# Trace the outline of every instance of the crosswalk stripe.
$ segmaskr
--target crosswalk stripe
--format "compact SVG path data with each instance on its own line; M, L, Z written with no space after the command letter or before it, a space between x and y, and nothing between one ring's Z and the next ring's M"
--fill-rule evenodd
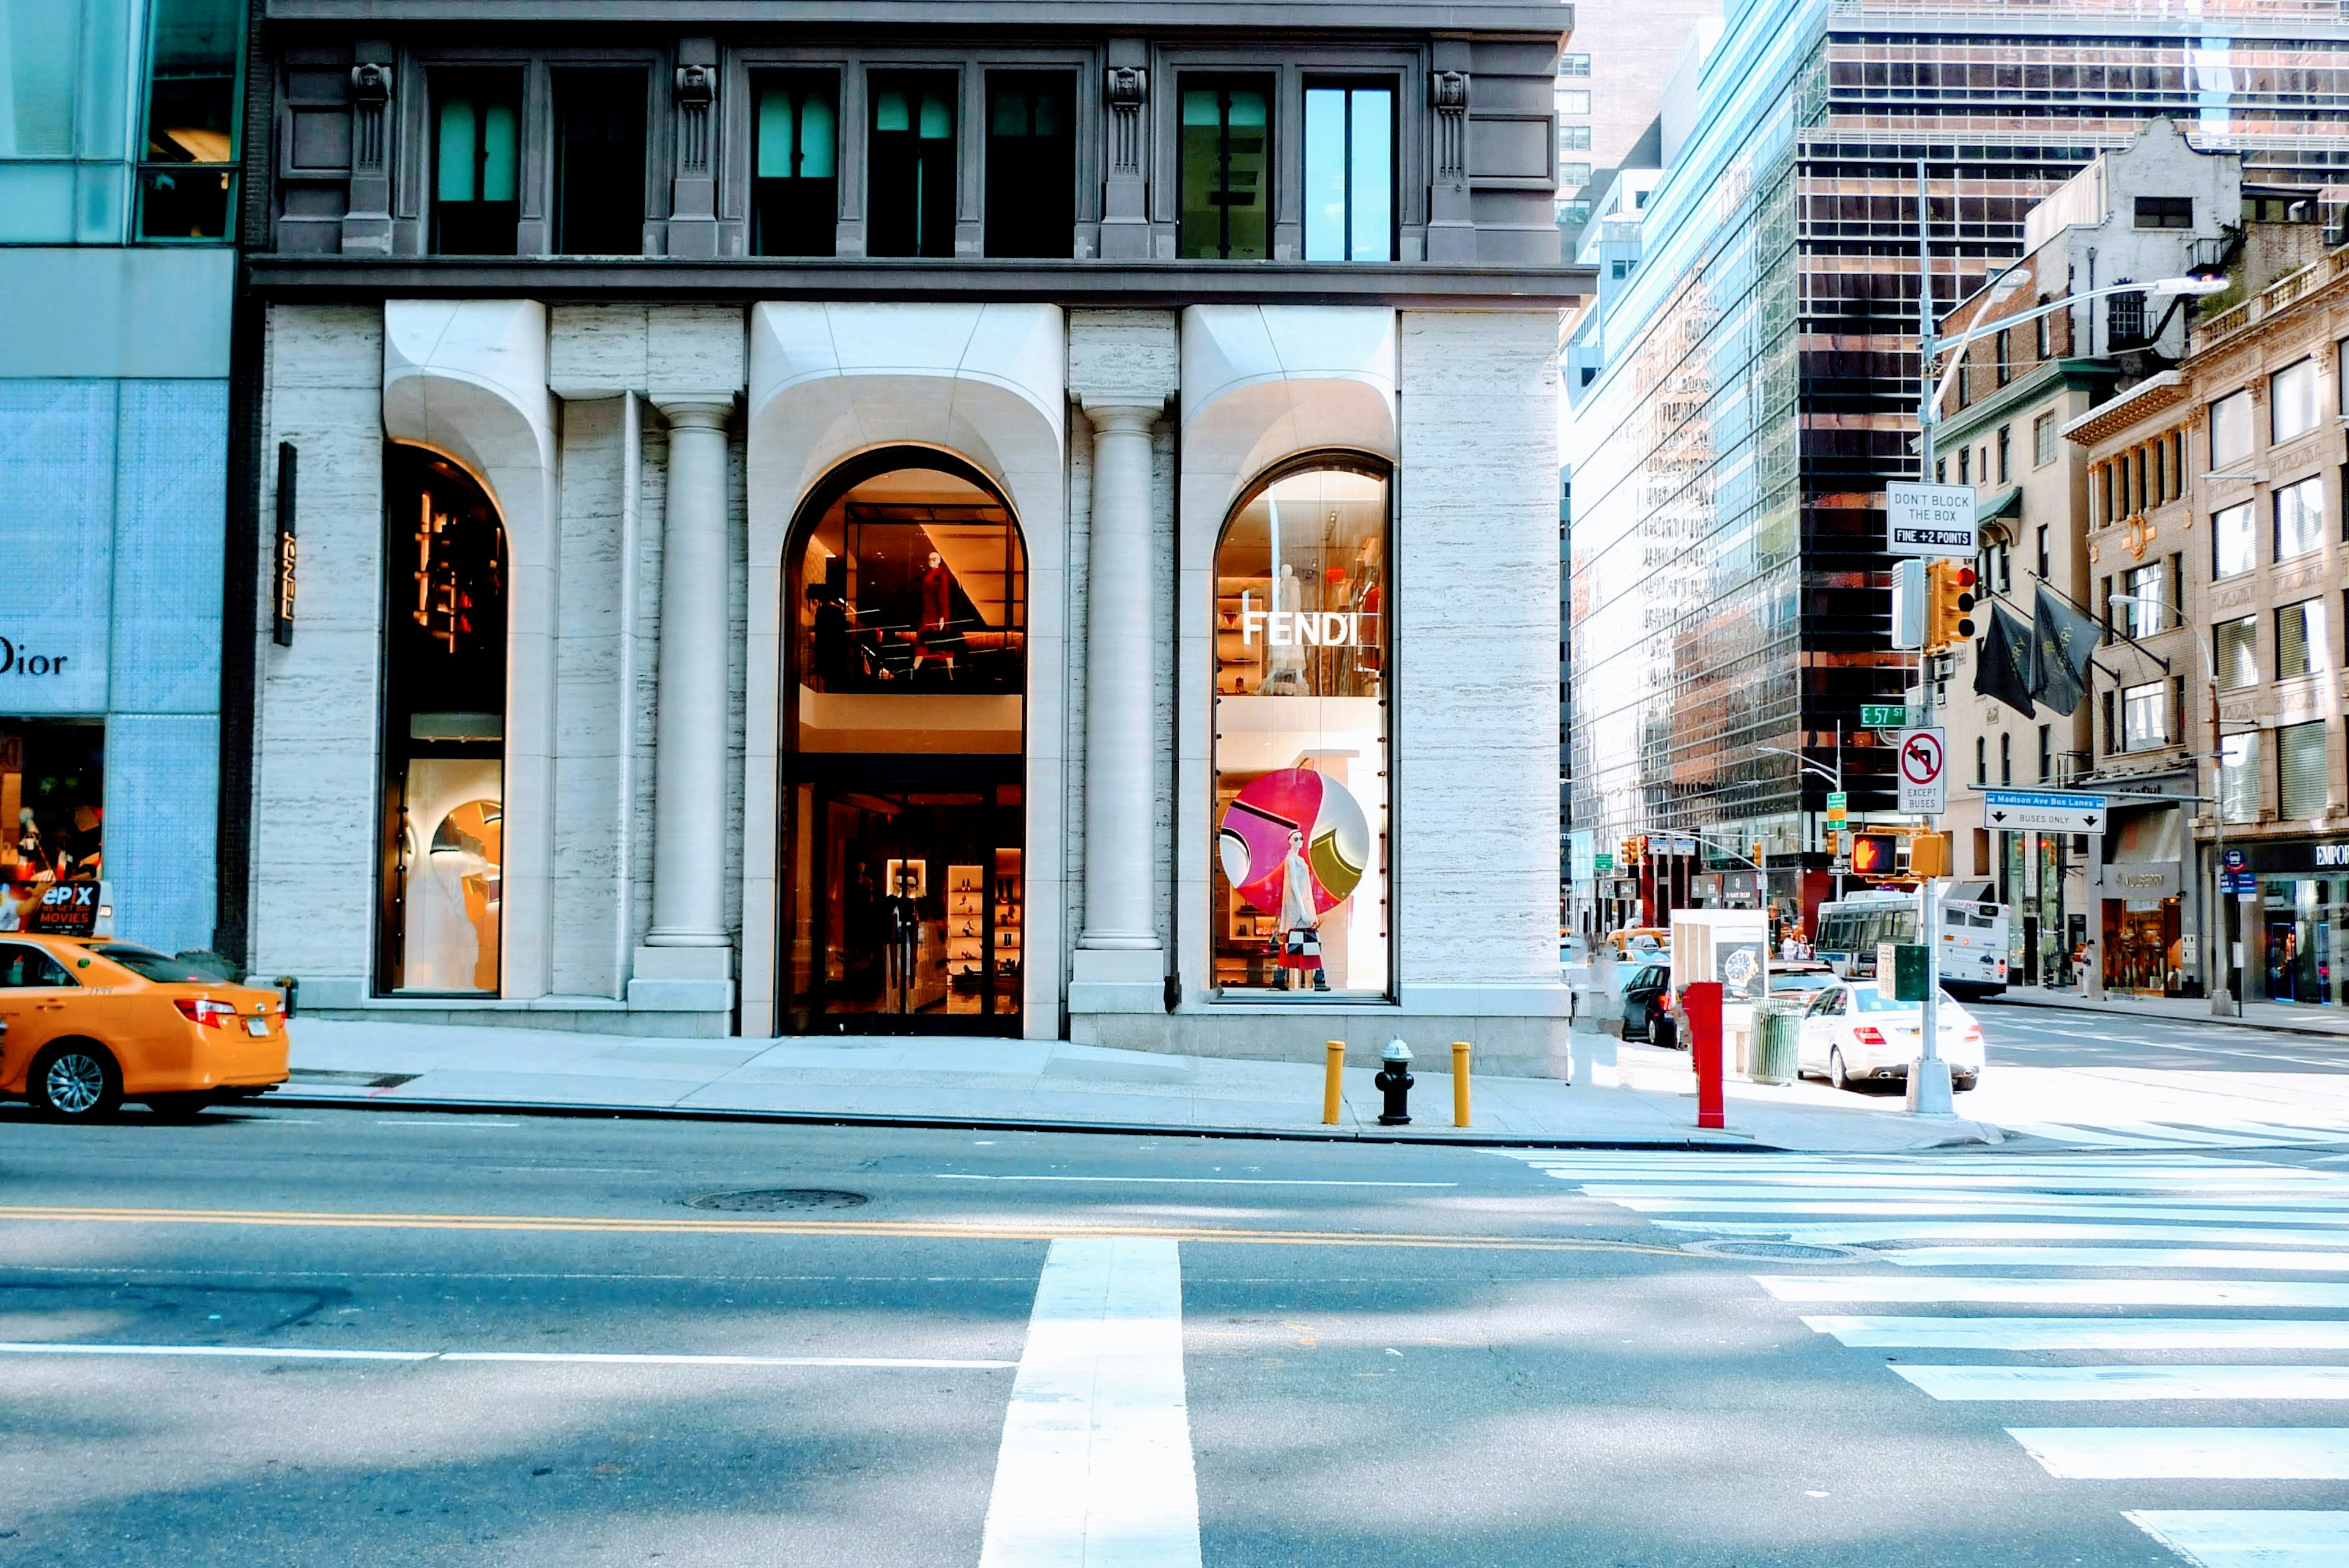
M1931 1220L1877 1223L1787 1223L1685 1220L1654 1220L1659 1229L1709 1231L1726 1234L1783 1236L1792 1241L1849 1245L1892 1241L1929 1241L1942 1238L1990 1241L2218 1241L2282 1247L2338 1246L2349 1238L2323 1231L2160 1223Z
M1895 1364L1889 1369L1936 1399L1945 1401L2100 1401L2188 1399L2349 1400L2349 1366L2109 1365L2082 1366L1930 1366Z
M2349 1308L2349 1285L2327 1282L2118 1279L2016 1279L1795 1275L1754 1277L1777 1300L1793 1303L1863 1302L1922 1303L1943 1303L2064 1305L2133 1305Z
M2349 1480L2349 1428L2220 1427L2075 1428L2010 1428L2006 1429L2050 1475L2058 1479L2106 1480L2189 1479L2199 1480Z
M2154 1268L2217 1271L2282 1271L2313 1272L2349 1272L2349 1252L2263 1251L2238 1249L1974 1246L1943 1246L1895 1250L1882 1253L1882 1261L1907 1267L1961 1267L2031 1265L2074 1268Z
M2226 1207L2176 1207L2068 1199L2061 1196L2044 1199L1972 1197L1942 1201L1732 1200L1728 1199L1625 1198L1610 1197L1609 1200L1640 1214L1750 1214L1774 1212L1851 1218L1927 1219L1991 1214L1998 1218L2058 1218L2067 1220L2137 1220L2174 1222L2220 1221L2349 1228L2349 1213L2311 1209L2237 1209Z
M2126 1511L2124 1517L2200 1568L2337 1568L2349 1559L2349 1511L2261 1510L2137 1510Z
M1998 1122L1998 1126L2007 1134L2042 1137L2054 1141L2114 1148L2158 1148L2174 1147L2168 1140L2158 1137L2134 1137L2065 1124L2040 1122Z
M2191 1348L2349 1350L2349 1320L2283 1319L1831 1315L1804 1316L1805 1324L1854 1347L1908 1347L2039 1350Z
M1009 1409L983 1534L980 1568L1030 1568L1036 1564L1118 1564L1122 1568L1199 1568L1201 1554L1195 1472L1187 1416L1181 1318L1182 1297L1178 1242L1156 1238L1057 1239L1050 1244Z

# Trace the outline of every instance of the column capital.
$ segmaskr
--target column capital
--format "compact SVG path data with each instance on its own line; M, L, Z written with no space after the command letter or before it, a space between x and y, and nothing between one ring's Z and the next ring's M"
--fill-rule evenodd
M1122 431L1147 433L1164 413L1163 403L1128 402L1081 402L1081 407L1097 433L1105 434Z
M735 395L729 390L652 396L649 400L673 427L697 428L723 430L733 411Z

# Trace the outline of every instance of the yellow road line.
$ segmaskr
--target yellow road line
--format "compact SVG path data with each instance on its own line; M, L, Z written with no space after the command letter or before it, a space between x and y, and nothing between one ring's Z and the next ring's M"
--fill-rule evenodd
M1191 1241L1281 1245L1525 1251L1632 1251L1682 1257L1678 1247L1573 1238L1097 1224L664 1218L220 1210L45 1205L0 1206L0 1222L17 1221L349 1229L739 1235L823 1236L984 1241L1047 1241L1057 1238L1149 1237Z

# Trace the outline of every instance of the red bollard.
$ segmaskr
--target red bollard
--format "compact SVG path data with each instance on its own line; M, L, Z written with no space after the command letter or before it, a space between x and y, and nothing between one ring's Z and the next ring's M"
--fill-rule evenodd
M1725 1127L1723 1084L1723 985L1717 981L1695 981L1682 988L1681 1003L1689 1026L1692 1062L1697 1078L1698 1104L1697 1127L1702 1129L1721 1129Z

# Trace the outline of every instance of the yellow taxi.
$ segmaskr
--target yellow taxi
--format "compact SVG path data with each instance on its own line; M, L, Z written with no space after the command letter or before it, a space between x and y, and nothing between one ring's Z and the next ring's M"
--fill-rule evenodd
M24 1098L47 1117L77 1121L101 1120L130 1098L165 1115L192 1115L209 1103L262 1094L288 1077L289 1044L279 994L221 980L192 964L135 944L113 940L0 931L0 1098Z

